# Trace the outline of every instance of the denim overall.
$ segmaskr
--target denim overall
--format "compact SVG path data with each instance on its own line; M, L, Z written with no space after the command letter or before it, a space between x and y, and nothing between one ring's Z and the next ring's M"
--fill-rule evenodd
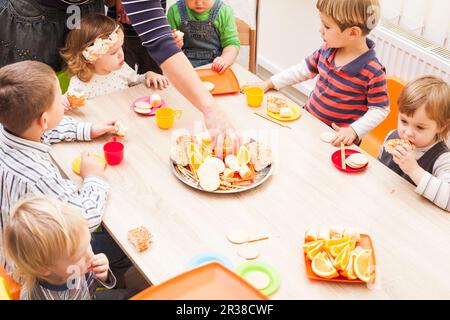
M68 31L66 23L70 15L66 13L66 9L46 6L35 0L0 0L0 19L2 26L0 29L0 67L9 64L25 60L35 60L43 62L51 66L56 72L62 69L62 60L58 51L65 45L65 36ZM104 12L104 5L102 0L89 0L81 3L80 7L82 15L91 12Z
M190 61L194 68L213 62L214 59L222 54L222 50L219 32L213 24L222 5L221 0L217 0L211 10L207 21L201 21L189 20L187 12L187 8L184 0L179 0L177 3L181 19L180 31L185 33L183 51Z

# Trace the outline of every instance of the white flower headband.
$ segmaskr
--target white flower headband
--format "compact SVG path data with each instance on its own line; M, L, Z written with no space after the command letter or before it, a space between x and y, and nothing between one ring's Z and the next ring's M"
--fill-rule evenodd
M94 43L83 51L82 53L85 59L90 62L94 62L98 59L103 55L107 53L112 46L118 41L118 35L117 31L119 28L119 26L117 26L107 39L97 38Z

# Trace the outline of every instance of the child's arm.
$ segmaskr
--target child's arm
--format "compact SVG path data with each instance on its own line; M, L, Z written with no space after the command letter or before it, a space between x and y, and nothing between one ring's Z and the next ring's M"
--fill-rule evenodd
M346 145L350 145L354 143L360 139L366 134L376 127L388 116L389 112L389 108L370 107L366 114L358 120L353 123L348 127L340 127L335 124L332 124L332 128L337 132L334 138L330 143L334 146L339 146L342 141Z
M318 70L315 74L310 69L305 59L302 62L287 69L273 76L267 80L257 85L261 86L264 90L266 92L272 89L279 90L286 86L295 84L314 78L317 74Z
M433 169L433 174L431 174L419 166L411 151L412 150L399 145L393 153L394 162L398 164L402 171L410 177L417 186L415 191L429 200L439 207L450 212L450 152L442 155L437 159Z
M221 56L215 58L212 64L212 70L213 70L222 74L224 72L234 63L238 55L239 51L237 47L233 45L231 45L224 48Z
M42 138L42 142L46 144L52 144L64 141L90 141L91 137L92 123L86 122L78 122L71 117L67 116L64 116L58 126L51 130L44 132Z
M81 209L81 213L88 223L90 231L93 232L101 223L109 187L107 183L104 180L97 176L89 176L84 179L80 188L71 181L66 179L62 179L59 175L41 177L36 183L34 193L37 194L43 194L57 197L59 199L77 207ZM99 163L95 158L90 161Z
M52 144L64 141L91 141L91 140L108 133L114 133L118 130L114 125L116 121L115 120L93 125L92 123L86 122L78 122L72 118L67 116L64 116L59 125L55 128L44 133L42 138L42 142L46 144Z

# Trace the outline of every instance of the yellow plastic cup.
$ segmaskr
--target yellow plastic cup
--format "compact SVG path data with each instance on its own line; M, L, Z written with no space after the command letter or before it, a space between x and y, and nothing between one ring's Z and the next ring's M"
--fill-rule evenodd
M247 104L251 107L259 107L262 105L264 97L264 92L263 88L259 87L248 87L244 86L244 91L246 95L247 100Z
M163 107L156 110L156 122L159 128L164 129L169 129L173 126L174 120L175 118L180 119L182 114L182 110L175 110L169 107Z

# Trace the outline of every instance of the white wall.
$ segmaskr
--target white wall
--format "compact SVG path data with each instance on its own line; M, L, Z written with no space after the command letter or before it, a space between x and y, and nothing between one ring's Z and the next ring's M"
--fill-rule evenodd
M320 21L318 12L315 6L317 0L261 0L260 17L258 55L258 63L263 67L273 73L279 72L290 66L298 63L307 56L320 47L322 41L319 33ZM305 94L308 95L311 88L311 82L296 87Z

